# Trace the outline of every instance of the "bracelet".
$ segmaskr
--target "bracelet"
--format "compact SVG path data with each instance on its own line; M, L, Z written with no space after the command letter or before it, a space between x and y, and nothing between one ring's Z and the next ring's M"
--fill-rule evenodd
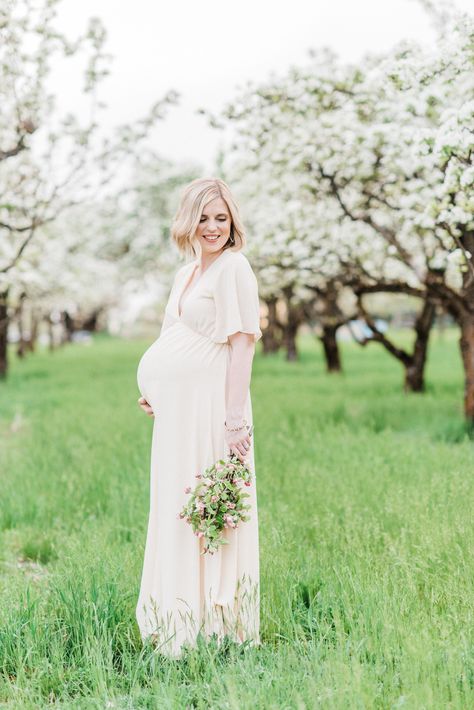
M225 423L225 427L227 430L228 431L238 431L246 427L247 425L247 423L245 419L243 419L243 425L239 427L235 428L228 428L227 425L226 421Z

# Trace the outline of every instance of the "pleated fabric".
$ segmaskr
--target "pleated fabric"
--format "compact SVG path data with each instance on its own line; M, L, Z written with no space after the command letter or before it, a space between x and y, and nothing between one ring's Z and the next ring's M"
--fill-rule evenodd
M220 641L227 635L234 641L259 645L260 603L258 520L255 461L253 444L246 459L253 474L253 484L247 488L250 520L224 532L228 542L215 553L202 555L203 541L194 535L190 525L177 515L190 497L183 492L186 486L194 488L197 482L196 475L218 460L228 457L224 426L228 385L227 376L231 353L228 336L239 331L253 334L256 341L260 338L258 288L254 273L244 253L225 250L208 268L187 295L179 316L178 303L196 262L187 263L177 273L169 297L160 336L143 355L138 366L137 379L139 390L151 405L154 413L150 469L150 505L143 566L136 616L142 640L152 636L158 651L175 659L181 655L185 646L194 647L199 634L207 638L213 635ZM249 424L253 423L250 389L247 393L244 416Z

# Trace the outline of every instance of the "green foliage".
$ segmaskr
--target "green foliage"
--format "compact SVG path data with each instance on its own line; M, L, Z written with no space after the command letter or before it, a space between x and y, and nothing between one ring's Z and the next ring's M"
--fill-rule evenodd
M2 459L0 629L0 704L18 708L158 708L236 709L276 708L464 708L474 706L474 606L472 441L465 430L459 394L462 376L454 333L432 334L426 394L403 394L401 368L380 349L342 345L345 374L326 376L320 350L310 338L301 338L301 361L287 364L282 355L255 358L252 388L261 560L261 628L263 645L257 649L202 641L179 662L154 654L151 645L141 643L134 616L143 556L149 500L149 461L152 422L137 407L136 367L146 344L98 337L92 347L71 345L53 354L43 352L14 364L10 380L0 385L0 435Z
M241 521L245 522L249 517L245 515L245 510L249 510L251 506L244 503L244 499L250 496L243 491L242 484L247 486L251 485L252 474L249 468L232 452L226 461L222 459L212 464L203 472L195 475L199 480L193 491L190 486L185 489L186 493L191 494L190 498L182 509L179 517L191 525L193 532L202 539L203 544L201 554L214 554L220 546L230 543L225 536L225 529L237 527Z
M45 535L40 536L42 537L28 539L24 542L21 549L25 558L43 564L47 564L54 559L55 559L56 555L52 541Z

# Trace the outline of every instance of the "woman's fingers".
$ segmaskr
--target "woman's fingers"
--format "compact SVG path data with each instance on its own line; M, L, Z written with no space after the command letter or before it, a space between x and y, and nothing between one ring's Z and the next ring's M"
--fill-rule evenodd
M150 416L154 416L154 414L153 410L151 406L143 396L138 399L138 403L140 407L144 412Z
M242 451L246 454L250 450L251 446L251 443L249 439L245 439L244 441L240 442L240 446Z
M245 461L244 460L244 456L236 446L233 447L235 453L241 462Z
M250 447L246 448L244 444L244 442L240 442L233 445L235 452L241 461L243 462L248 453L249 453Z
M245 458L249 453L251 449L252 443L251 438L251 432L244 435L234 437L230 435L227 438L227 442L230 452L234 454L238 457L240 461L245 462ZM233 438L238 440L232 440Z

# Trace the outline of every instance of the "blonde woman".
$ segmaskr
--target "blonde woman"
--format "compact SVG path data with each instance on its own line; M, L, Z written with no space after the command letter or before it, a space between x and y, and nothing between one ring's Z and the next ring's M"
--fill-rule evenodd
M169 296L159 337L144 354L139 363L137 375L141 408L154 418L151 455L150 510L141 584L136 614L142 640L150 637L160 652L175 659L181 655L185 646L194 647L199 633L207 639L214 635L219 642L226 636L239 643L259 645L259 564L258 527L253 438L249 429L253 422L249 387L256 340L260 339L258 285L253 270L242 250L246 243L244 229L236 203L226 183L216 178L194 180L185 189L171 229L172 239L183 256L193 258L178 269ZM254 474L252 485L247 488L250 520L224 532L228 542L213 554L202 554L202 540L194 535L190 525L177 517L188 498L183 489L197 485L195 475L232 452L247 463Z

